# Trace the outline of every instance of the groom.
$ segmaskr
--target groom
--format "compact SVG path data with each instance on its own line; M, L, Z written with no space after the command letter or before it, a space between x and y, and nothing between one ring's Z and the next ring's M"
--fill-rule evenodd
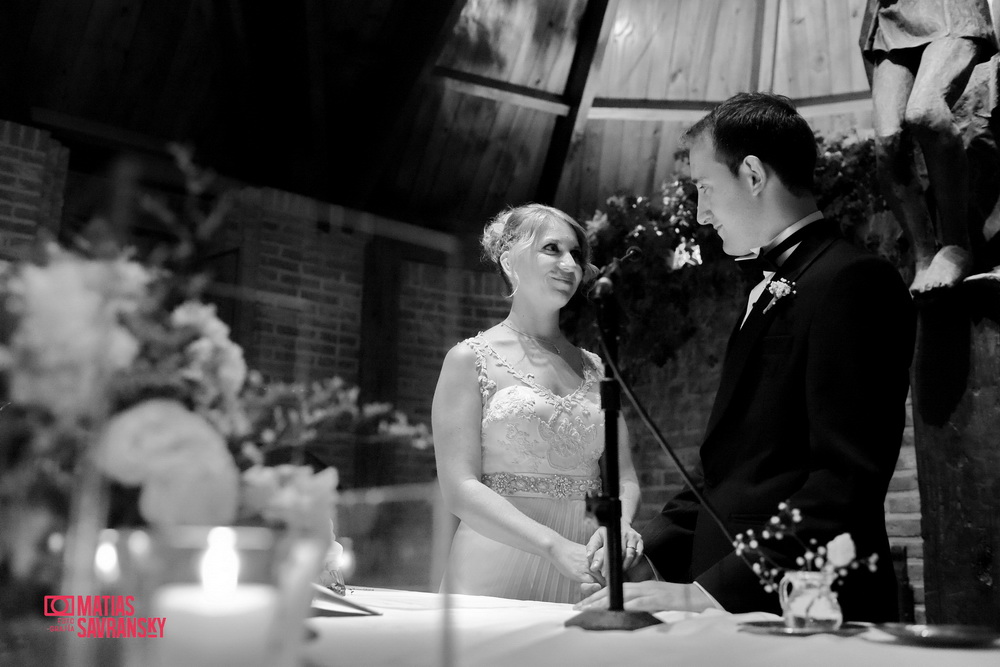
M739 316L725 354L721 380L701 448L695 484L732 534L761 529L785 499L802 513L797 535L822 545L843 532L851 533L859 558L878 553L878 570L854 569L843 578L839 598L846 620L886 621L896 619L896 588L882 506L900 448L916 317L905 285L893 266L839 238L837 225L819 213L812 187L817 150L812 130L785 97L747 92L728 99L692 127L684 138L690 150L691 177L698 187L698 222L715 228L728 255L766 265ZM777 594L767 592L690 489L676 495L642 530L645 555L663 581L640 581L624 585L625 609L656 610L722 608L732 612L779 611ZM799 550L786 538L774 555L782 565L794 568ZM580 602L579 608L607 608L607 588ZM652 574L635 568L626 575L634 581Z

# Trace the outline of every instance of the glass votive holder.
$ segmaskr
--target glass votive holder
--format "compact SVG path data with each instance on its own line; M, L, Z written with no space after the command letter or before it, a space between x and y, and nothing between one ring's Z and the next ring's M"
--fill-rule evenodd
M163 621L163 639L150 643L147 664L161 666L206 667L224 665L289 667L299 664L299 654L306 636L305 621L312 596L310 585L319 572L327 545L319 537L261 527L207 526L187 526L162 529L154 533L155 572L148 583L144 614Z

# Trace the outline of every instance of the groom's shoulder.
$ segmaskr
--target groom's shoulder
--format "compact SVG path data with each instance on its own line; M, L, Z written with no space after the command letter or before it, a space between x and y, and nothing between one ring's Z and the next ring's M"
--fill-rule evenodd
M820 269L820 273L832 278L842 277L846 274L860 273L867 275L872 279L904 285L902 277L896 267L886 259L871 250L862 247L846 239L838 237L830 246L827 252L818 257L815 263L816 268Z

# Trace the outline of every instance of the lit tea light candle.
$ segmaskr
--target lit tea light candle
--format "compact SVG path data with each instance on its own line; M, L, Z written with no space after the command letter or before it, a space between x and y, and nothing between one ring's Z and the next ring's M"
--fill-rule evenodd
M101 532L98 545L95 554L95 574L99 581L105 584L112 584L118 581L122 575L116 546L117 532L113 530L107 529Z
M164 666L203 667L227 665L264 666L269 664L269 642L278 604L277 590L271 585L239 583L239 556L235 548L236 535L232 529L218 527L211 530L208 536L208 547L202 559L200 568L201 584L175 584L164 586L156 592L153 601L154 616L165 617L164 638L157 642L158 664Z

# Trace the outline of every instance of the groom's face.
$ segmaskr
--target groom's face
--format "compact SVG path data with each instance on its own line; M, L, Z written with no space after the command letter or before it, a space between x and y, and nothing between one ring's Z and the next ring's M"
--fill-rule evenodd
M750 188L741 171L734 175L726 165L717 159L712 138L702 134L691 147L689 155L691 177L697 186L698 194L698 206L697 219L700 224L713 226L722 240L724 252L732 256L747 255L752 249L761 245L758 238L758 231L753 223L753 216L748 214L752 200Z

